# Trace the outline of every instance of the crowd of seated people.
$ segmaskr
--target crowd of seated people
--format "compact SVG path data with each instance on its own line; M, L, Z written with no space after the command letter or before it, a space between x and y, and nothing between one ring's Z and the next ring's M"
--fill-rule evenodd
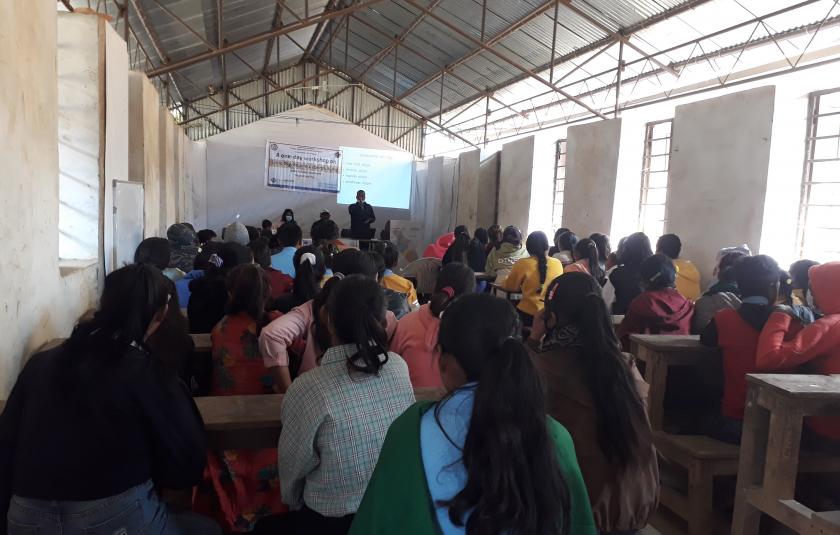
M659 506L659 468L646 408L648 388L627 351L631 334L701 334L701 343L723 350L723 400L708 424L708 434L725 441L740 442L748 372L840 374L840 263L795 262L787 275L772 258L739 247L720 250L711 285L702 292L700 270L684 257L680 237L669 233L659 238L654 252L649 237L639 231L620 240L614 252L605 233L580 238L569 228L558 229L552 247L546 233L496 225L485 230L456 226L431 295L420 295L400 270L401 255L392 243L377 252L355 249L338 240L338 228L325 210L311 228L312 244L307 246L292 210L285 210L279 228L266 219L258 229L233 221L220 234L183 223L169 227L166 238L148 238L138 246L133 264L108 274L97 312L78 325L67 342L32 357L21 372L0 419L0 533L85 533L468 534L633 534L645 527ZM190 395L243 396L283 393L280 441L275 449L208 451L201 417ZM808 444L840 450L837 420L808 419ZM190 332L211 334L210 382L201 384ZM158 497L163 490L196 488L191 511L169 505ZM480 272L499 288L521 297L515 305L475 279ZM415 403L415 389L439 389L442 399ZM615 329L613 315L625 316Z

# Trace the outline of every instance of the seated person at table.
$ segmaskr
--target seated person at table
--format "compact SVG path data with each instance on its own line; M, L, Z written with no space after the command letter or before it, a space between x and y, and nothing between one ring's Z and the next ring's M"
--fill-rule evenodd
M700 283L701 277L699 271L691 261L680 258L682 247L682 243L679 237L675 234L665 234L658 239L656 247L656 253L666 255L673 261L677 271L676 286L676 290L688 300L693 301L700 297L701 293Z
M472 293L475 288L475 277L473 271L466 265L456 262L443 266L436 283L435 292L429 302L400 320L391 343L391 350L402 356L407 363L412 384L415 388L443 386L439 371L439 362L438 333L441 316L454 299L463 294Z
M566 231L555 235L555 246L556 252L550 255L551 256L561 261L564 266L568 265L574 262L574 248L578 242L578 238L575 233L567 230ZM559 232L565 229L560 229Z
M317 367L320 359L330 346L330 336L326 321L326 304L332 289L341 277L358 273L376 282L377 275L376 266L370 256L356 249L347 249L335 255L332 266L337 275L326 282L322 290L314 299L298 307L267 325L260 334L260 350L265 367L281 366L289 368L289 375L293 379L299 374ZM392 337L397 325L397 319L389 310L386 314L388 341ZM290 362L289 352L300 343L303 339L303 348L300 352L300 361ZM278 389L282 394L288 388L289 384L278 384Z
M709 288L695 303L695 312L692 321L692 334L700 334L712 320L718 311L726 309L737 309L741 303L740 297L741 293L737 283L735 265L747 256L743 252L734 251L724 255L721 259L716 270L718 281Z
M635 298L631 303L618 330L624 349L629 350L629 334L652 334L689 335L694 306L675 289L676 270L673 263L667 255L657 254L646 259L640 266L640 273L646 290Z
M615 315L625 315L631 302L644 290L640 269L642 262L653 254L649 239L643 232L637 232L623 239L619 246L618 255L618 266L612 271L608 277L615 296L614 302L606 301L611 307L611 313Z
M724 387L720 418L709 426L709 434L717 439L736 444L740 443L747 391L746 374L757 372L756 358L759 336L771 313L778 297L780 268L773 258L765 255L751 256L739 255L739 259L732 268L721 270L719 277L729 271L733 272L741 298L740 307L722 309L716 313L701 335L701 344L711 347L720 347L722 351L724 379Z
M224 316L228 299L226 284L227 275L236 265L251 263L254 256L248 247L235 243L225 243L220 247L218 255L212 255L208 260L208 265L205 271L205 276L190 283L191 298L188 308L189 327L191 333L209 333L218 322Z
M281 411L282 429L278 449L282 500L296 513L296 533L326 535L347 533L374 468L388 428L399 415L415 402L406 364L400 356L387 350L386 313L384 292L374 279L358 275L345 278L335 285L328 302L330 345L317 368L299 377L289 388L284 398Z
M319 220L313 223L310 232L310 236L313 243L317 243L323 240L330 241L339 239L340 231L338 226L335 222L331 220L331 213L327 210L322 210L319 217Z
M395 315L398 320L408 314L412 309L409 303L409 296L407 294L390 289L383 286L386 302L386 308ZM376 267L376 279L381 285L386 271L386 265L383 255L375 251L365 251L371 257Z
M271 256L269 243L269 239L263 237L250 243L249 246L253 254L255 263L262 267L269 280L270 297L272 302L283 296L291 293L294 286L294 278L275 269L271 265Z
M296 250L300 247L302 239L302 232L300 227L295 224L285 224L277 231L276 238L281 250L271 256L271 264L273 268L293 278L295 275L295 270L293 261Z
M292 209L286 208L281 217L281 224L280 228L287 226L299 226L295 219L294 213Z
M546 415L543 385L526 349L518 337L522 327L510 302L487 294L470 294L457 298L442 317L440 328L440 372L448 394L440 402L418 402L396 420L389 430L375 470L351 529L351 535L431 534L556 534L593 535L597 533L571 437L564 427Z
M326 272L325 260L320 249L312 246L306 246L296 250L293 261L296 272L292 292L285 295L274 301L273 307L281 313L287 313L292 309L314 299L321 290L321 284Z
M599 250L596 244L592 239L585 238L578 241L575 246L574 253L575 262L564 267L564 272L581 272L591 276L602 285L606 283L606 277L600 262Z
M399 253L396 247L389 243L384 249L382 255L385 265L385 271L380 281L383 287L407 295L408 303L412 309L418 308L419 304L416 290L413 283L409 280L393 272L399 262Z
M479 272L483 271L486 265L486 256L484 252L484 247L480 241L471 239L468 230L463 226L457 226L454 232L455 236L455 240L445 253L442 260L443 265L453 262L459 262L468 266L473 270Z
M555 279L549 288L545 312L547 332L534 356L535 365L542 375L547 388L547 409L549 414L567 428L572 437L584 480L588 488L596 525L600 533L633 533L645 527L656 510L659 492L659 473L652 433L646 412L648 388L629 355L622 354L606 305L601 297L601 288L591 276L572 272Z
M794 316L800 320L805 325L812 323L816 320L815 312L810 306L795 304L795 299L793 294L794 290L790 274L786 271L780 270L780 274L779 295L777 300L777 304L789 307L793 312Z
M232 269L227 280L229 300L226 315L212 330L212 384L211 395L216 396L274 394L275 374L289 370L277 368L266 369L259 354L258 339L261 328L280 314L266 312L265 308L269 298L269 279L259 265L243 264ZM277 473L277 448L258 450L238 450L210 452L208 459L210 477L227 531L250 532L261 517L287 511L280 500Z
M800 305L808 305L808 297L810 285L810 280L808 274L810 268L819 264L819 262L805 259L794 262L791 266L789 270L792 286L793 304Z
M491 275L506 275L516 262L521 259L529 257L526 249L522 244L522 234L520 230L513 226L508 226L504 231L502 235L502 241L493 249L488 253L485 265L485 272Z
M209 520L191 513L174 513L157 497L159 489L188 489L200 482L206 461L206 439L202 420L189 393L174 371L151 358L143 343L157 330L166 315L171 286L158 269L149 265L129 265L107 275L100 305L92 320L79 324L69 339L58 347L32 356L21 371L0 419L0 532L16 535L26 533L66 533L221 534L221 530Z
M517 261L510 273L501 285L506 291L521 293L522 298L517 307L524 325L529 328L533 323L533 318L543 307L543 300L548 284L563 273L563 265L558 259L547 256L549 246L547 237L543 232L537 231L529 235L526 242L526 250L532 256Z
M792 330L797 329L799 322L790 307L780 307L770 315L759 338L756 362L758 370L777 371L806 365L809 372L829 375L840 374L840 262L831 262L809 268L810 287L815 307L823 316L791 337ZM831 440L840 448L840 423L837 418L814 417L806 420L810 428L818 434Z

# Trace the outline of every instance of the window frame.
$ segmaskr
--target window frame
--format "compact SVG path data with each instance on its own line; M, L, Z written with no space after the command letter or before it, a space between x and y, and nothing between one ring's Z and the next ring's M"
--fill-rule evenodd
M670 185L669 179L674 122L673 117L656 121L652 121L645 124L644 150L643 154L640 189L638 220L638 230L646 233L646 207L651 206L663 206L662 230L660 234L665 232L667 223L667 212L668 192ZM665 200L662 204L647 203L650 190L660 190L665 189ZM664 173L666 177L664 187L651 188L650 183L651 173ZM652 160L663 156L667 157L667 163L664 171L651 171ZM668 152L661 154L652 154L654 142L668 139ZM666 123L670 123L669 136L657 138L653 137L656 126Z
M563 202L559 206L559 218L558 215L558 206L557 201L558 185L562 183L564 198L565 198L566 160L568 156L568 141L566 137L555 141L555 156L554 175L552 183L553 187L552 202L552 224L554 229L562 227L563 207ZM558 176L562 168L562 177ZM561 156L564 157L561 166Z

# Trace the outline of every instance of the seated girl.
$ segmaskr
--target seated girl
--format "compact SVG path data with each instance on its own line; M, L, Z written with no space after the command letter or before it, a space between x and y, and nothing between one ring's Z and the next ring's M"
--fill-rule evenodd
M377 269L373 259L367 254L355 249L347 249L335 255L333 259L333 268L337 276L329 280L319 294L313 299L293 309L288 313L267 325L260 333L260 351L266 368L280 366L282 373L282 380L276 384L280 393L285 392L292 380L299 374L315 368L318 364L326 349L330 347L330 337L326 321L326 304L332 289L341 277L358 273L376 282ZM388 341L392 337L398 321L392 312L386 312ZM300 345L302 339L302 348L299 352L301 356L300 361L290 361L289 353L292 348Z
M327 535L347 533L374 468L388 428L397 417L415 401L405 361L387 349L385 294L375 280L357 275L346 278L335 285L328 302L328 316L331 346L324 355L319 367L299 377L288 389L281 410L282 430L278 446L280 477L283 501L296 512L295 533Z
M272 371L265 368L259 353L258 338L261 328L280 314L265 312L270 293L270 281L262 268L252 263L235 267L229 274L227 284L229 298L227 313L212 331L212 396L223 396L269 394L274 392ZM237 532L251 531L262 516L287 511L280 500L277 472L277 449L271 448L259 450L238 450L211 452L208 457L210 476L227 530Z
M0 532L16 535L27 533L61 533L72 535L87 533L220 534L220 528L208 519L189 513L174 513L158 497L159 489L189 489L201 481L206 461L206 439L203 423L189 392L173 370L151 356L144 343L157 330L166 315L172 287L159 270L151 265L129 265L107 275L99 308L90 321L80 324L64 344L30 358L17 380L0 419Z
M293 259L293 264L295 268L295 275L291 293L285 295L274 301L274 308L283 313L287 313L292 309L314 299L321 290L321 284L326 272L325 260L322 252L318 247L306 246L298 249L295 253Z
M485 272L491 275L499 275L501 279L509 272L517 261L528 256L526 248L522 246L522 232L517 228L513 226L507 226L502 234L501 241L497 244L488 252L485 264Z
M643 261L640 267L640 273L645 290L631 302L626 314L618 330L625 351L629 349L629 334L655 334L688 335L695 306L675 289L676 270L670 258L661 254L656 254Z
M606 305L601 297L601 288L593 278L581 273L568 273L554 281L549 288L545 311L547 334L538 343L539 350L533 358L547 385L547 408L550 415L567 428L572 437L584 480L588 489L596 525L600 533L633 533L645 527L657 508L659 489L659 474L652 434L645 407L648 388L629 356L622 354Z
M719 311L726 309L738 309L741 304L741 293L736 278L736 264L747 256L741 251L733 251L722 256L716 270L718 281L709 288L695 303L695 312L692 321L692 333L701 334Z
M275 269L271 265L271 254L269 238L263 237L251 242L248 246L252 251L255 263L262 267L268 277L270 285L270 297L272 302L291 293L294 286L294 279L290 276Z
M563 273L563 267L560 260L548 256L549 243L546 235L540 231L529 234L526 243L526 248L531 257L519 260L514 265L510 273L502 284L502 288L508 291L521 293L522 297L518 307L523 324L527 327L532 326L534 317L543 307L543 300L548 284Z
M594 240L585 238L577 242L573 251L575 262L564 267L564 272L581 272L591 275L602 287L606 282L606 276L600 261L599 249Z
M605 301L610 305L612 314L621 315L626 314L630 303L644 290L639 270L642 262L653 254L649 238L643 232L638 232L626 237L620 242L618 250L618 266L610 273L609 277L611 292L614 297L614 302L610 299Z
M440 372L448 394L439 402L419 402L410 408L391 425L376 467L350 532L354 535L429 534L556 534L593 535L597 533L571 437L564 427L545 414L545 399L540 378L518 334L521 326L514 308L505 300L486 294L470 294L457 298L442 317L440 328Z
M253 263L253 254L249 248L238 243L232 242L221 246L218 255L211 255L203 278L193 280L190 284L191 295L188 310L190 333L209 333L218 322L224 316L228 298L226 284L227 275L236 265Z
M555 236L555 243L554 252L550 256L561 261L564 267L574 262L574 254L573 252L578 241L576 234L566 229L559 229Z
M457 262L445 265L440 273L430 302L404 317L399 321L390 349L401 356L407 363L412 384L414 388L443 386L438 367L439 354L438 345L438 333L441 315L456 297L473 291L475 287L475 277L473 271L465 265Z

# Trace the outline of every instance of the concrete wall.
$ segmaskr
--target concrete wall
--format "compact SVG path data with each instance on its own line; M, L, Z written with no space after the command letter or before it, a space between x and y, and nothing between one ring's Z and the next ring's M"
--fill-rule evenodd
M114 250L113 197L113 180L129 180L128 129L128 107L129 103L128 86L128 54L125 42L114 30L111 25L103 24L105 43L105 97L107 105L105 107L105 169L103 225L104 258L106 272L110 272L115 262Z
M258 226L264 217L278 222L284 209L292 208L307 237L310 227L322 209L330 209L334 220L342 228L349 227L349 214L346 205L337 205L335 193L298 192L268 189L264 186L266 141L334 148L345 146L389 150L403 150L398 147L327 111L309 105L283 113L284 117L295 117L301 119L297 124L268 118L206 139L207 187L207 226L217 232L238 217L246 224ZM406 220L411 218L411 210L378 208L376 212L377 220L375 226L379 231L389 219ZM368 200L376 207L376 199Z
M580 236L587 236L594 232L610 233L612 226L614 202L619 159L620 140L622 123L621 118L570 127L567 136L567 159L563 214L562 222L564 227L571 228Z
M513 225L519 227L525 234L529 227L531 202L532 202L531 189L534 154L534 136L530 136L504 145L501 152L501 162L499 184L499 208L498 221L502 226Z
M161 202L163 191L161 187L161 170L160 157L161 153L159 97L152 84L144 74L132 71L129 75L129 109L131 126L129 141L130 148L129 157L129 167L132 179L144 183L144 237L162 236L166 229L162 227Z
M477 227L478 209L479 185L480 151L476 150L461 153L458 158L457 177L456 222L467 226L471 233Z
M497 191L498 185L500 152L495 152L480 162L479 177L477 220L477 226L487 228L497 223Z
M775 100L775 88L770 86L677 107L674 122L669 179L670 183L666 230L680 235L684 244L683 256L695 262L704 274L704 284L709 282L716 252L722 247L746 243L756 252L759 247L764 214Z
M4 140L0 147L0 159L3 163L3 193L0 197L0 233L4 238L4 254L0 256L0 348L0 399L6 398L26 357L45 341L69 334L79 315L93 305L99 290L102 267L98 264L61 273L59 266L58 226L59 204L57 57L57 15L55 2L39 0L30 2L8 2L0 19L0 122L4 129Z

